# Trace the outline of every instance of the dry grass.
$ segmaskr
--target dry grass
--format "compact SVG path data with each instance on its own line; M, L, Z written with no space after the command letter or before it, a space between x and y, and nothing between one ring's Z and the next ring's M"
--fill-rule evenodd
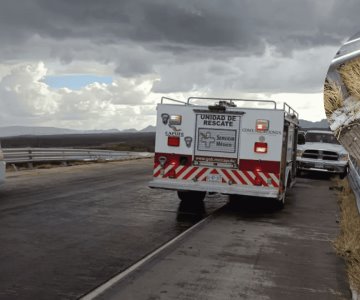
M343 105L343 99L341 91L339 86L333 82L326 81L324 87L324 105L325 111L327 118L331 118L330 117L334 111L342 107Z
M360 58L356 58L347 62L338 69L339 72L342 78L343 82L348 90L350 95L360 99Z
M342 187L342 191L339 198L339 202L341 214L340 224L341 232L334 242L334 245L337 253L345 259L347 266L347 271L350 283L353 288L359 292L360 290L360 218L356 203L356 200L347 180L339 180L337 183L340 188Z

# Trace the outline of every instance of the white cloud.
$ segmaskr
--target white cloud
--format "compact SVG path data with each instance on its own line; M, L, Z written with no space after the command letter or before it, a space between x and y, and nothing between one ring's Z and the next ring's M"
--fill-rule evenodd
M39 63L35 65L28 64L24 65L20 65L13 67L7 75L3 76L0 82L0 100L2 109L1 110L2 115L7 114L12 115L15 117L24 117L39 116L47 114L52 114L57 108L57 96L48 89L47 85L40 81L46 76L46 69L43 63Z
M115 128L124 129L130 127L142 128L155 121L148 107L139 109L139 105L153 103L146 98L152 86L149 79L139 80L119 78L114 80L112 84L93 83L79 90L59 89L53 89L42 81L48 71L43 62L28 64L17 65L10 69L0 80L0 84L1 126L16 125L40 125L86 129L98 129ZM153 106L153 116L156 111Z
M93 83L79 90L59 89L53 89L42 81L49 71L43 62L1 67L2 73L0 79L0 99L1 111L0 126L19 125L27 125L50 126L83 129L103 129L116 128L121 129L132 128L141 129L150 124L154 126L156 112L155 105L164 96L185 101L191 96L206 96L257 99L273 99L279 102L286 102L299 112L302 119L317 121L325 117L323 106L322 93L279 93L275 92L259 93L246 92L239 93L240 88L236 84L232 85L224 78L235 78L241 72L250 72L245 69L238 70L236 65L230 69L220 63L211 64L213 72L219 72L218 76L211 76L209 72L199 81L189 79L186 84L193 84L192 88L185 88L177 93L158 94L151 91L156 80L154 76L140 77L136 79L118 77L110 84ZM268 71L264 70L264 82L271 73L269 64ZM298 79L307 72L298 67ZM273 68L288 68L288 64L281 65L275 64ZM201 68L194 71L196 76L200 76L202 72ZM252 74L248 80L255 79L256 71L252 70ZM225 79L216 83L216 78ZM184 74L190 76L184 68ZM174 87L177 83L182 85L182 83L173 82Z
M299 113L299 118L302 119L312 121L318 121L326 118L325 114L323 98L323 93L304 93L300 94L292 93L280 93L278 94L272 94L271 97L272 99L277 101L280 106L285 102L289 105Z

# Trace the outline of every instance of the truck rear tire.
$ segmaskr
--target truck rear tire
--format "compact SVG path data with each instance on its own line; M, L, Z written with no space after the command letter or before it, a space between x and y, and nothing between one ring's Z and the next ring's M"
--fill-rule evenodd
M285 204L283 200L277 200L276 204L276 208L279 210L285 209L284 208Z
M286 200L286 196L288 188L290 188L291 184L291 173L289 173L289 174L286 181L286 185L284 186L284 190L282 195L280 199L278 199L277 203L277 207L280 211L281 210L284 208Z
M177 191L178 196L180 200L185 201L203 201L206 195L206 192L194 191Z
M302 177L303 174L302 169L301 171L298 167L296 170L296 177Z
M342 172L344 173L340 173L339 176L340 179L343 179L347 176L348 172L348 167Z

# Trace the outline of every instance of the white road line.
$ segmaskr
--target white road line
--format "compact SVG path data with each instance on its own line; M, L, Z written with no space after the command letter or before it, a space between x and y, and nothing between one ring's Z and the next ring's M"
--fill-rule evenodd
M122 272L112 278L86 295L80 298L80 300L92 300L99 296L112 286L119 282L128 275L135 271L148 262L154 257L162 252L162 251L171 246L202 225L209 221L212 217L212 216L216 211L213 214L208 216L204 219L188 229L176 237L154 251L128 268Z

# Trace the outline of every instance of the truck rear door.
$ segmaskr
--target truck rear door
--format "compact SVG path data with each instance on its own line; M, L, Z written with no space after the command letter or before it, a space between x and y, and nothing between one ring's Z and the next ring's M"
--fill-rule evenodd
M238 160L239 138L241 118L242 113L230 112L222 113L203 110L195 110L196 115L194 161L195 165L212 167L227 168L236 168ZM216 181L216 176L214 176L214 181Z

